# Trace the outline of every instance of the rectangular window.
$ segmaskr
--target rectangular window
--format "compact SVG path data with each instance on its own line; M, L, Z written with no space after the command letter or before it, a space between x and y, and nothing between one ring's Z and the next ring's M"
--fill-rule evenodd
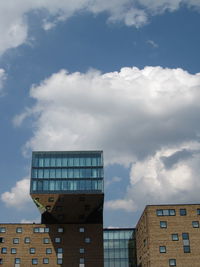
M180 216L186 216L187 214L187 213L186 209L180 209L179 212L180 212Z
M176 214L175 209L160 209L156 210L157 217L158 216L175 216Z
M166 253L166 246L160 246L159 248L159 252L162 253Z
M169 259L169 266L176 266L176 259Z
M199 228L199 221L192 221L192 224L193 228Z
M172 234L172 241L178 241L179 239L178 234Z
M49 238L43 238L43 243L45 244L49 244Z
M85 260L84 258L80 258L79 262L80 264L84 264Z
M197 211L197 215L200 215L200 208L198 208Z
M79 230L79 232L85 232L85 228L84 227L80 227Z
M24 239L24 243L27 243L25 244L30 243L30 237L25 237Z
M35 248L30 248L29 250L30 254L35 254L35 250L36 252Z
M0 227L0 233L5 233L6 232L6 228L4 227Z
M46 254L52 254L52 249L50 248L46 248Z
M3 259L1 257L0 259L0 265L4 264L3 263Z
M0 237L0 243L4 243L4 241L5 241L3 237Z
M62 264L63 263L63 259L62 258L58 258L60 259L57 259L57 264Z
M79 251L81 254L85 253L85 252L84 248L80 248Z
M165 221L160 221L160 228L167 228L167 222Z
M190 246L183 246L184 253L190 253Z
M49 264L49 258L43 258L43 264Z
M16 254L17 252L16 248L11 248L11 254Z
M21 259L19 258L15 258L15 264L20 264L21 263Z
M56 237L55 239L55 243L61 243L61 238L60 237Z
M5 247L1 248L1 254L7 254L7 249L8 248Z
M16 229L16 233L22 233L22 228L21 227L17 227Z
M64 228L60 227L58 229L58 233L63 233L64 232Z
M189 240L189 234L187 233L182 233L182 239L185 240Z
M57 248L57 252L58 254L62 254L63 252L63 248Z
M13 244L19 244L19 238L13 238Z
M91 239L89 238L85 238L85 243L91 243Z
M35 258L33 259L32 260L32 265L37 265L38 264L38 260L39 259Z

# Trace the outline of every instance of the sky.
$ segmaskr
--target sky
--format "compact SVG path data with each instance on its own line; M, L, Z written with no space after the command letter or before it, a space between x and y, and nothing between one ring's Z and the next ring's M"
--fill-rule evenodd
M32 150L104 150L105 181L104 227L134 227L146 205L151 204L184 203L199 203L200 177L200 38L200 0L62 0L8 0L0 2L0 144L2 153L0 159L0 222L39 222L41 216L29 196L31 154Z

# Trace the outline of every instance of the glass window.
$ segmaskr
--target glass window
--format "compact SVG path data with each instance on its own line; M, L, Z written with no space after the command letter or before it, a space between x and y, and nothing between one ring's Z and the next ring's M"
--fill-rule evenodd
M80 258L80 262L79 260L80 264L84 264L85 260L84 258Z
M189 240L189 234L187 233L182 233L182 239L185 240Z
M170 210L163 210L163 216L169 216L170 214Z
M4 243L4 241L5 241L3 237L0 237L0 243Z
M174 241L178 241L179 239L178 234L172 234L172 240Z
M38 260L39 259L35 258L33 259L32 260L32 265L37 265L38 264Z
M63 233L64 232L64 228L60 227L58 229L58 233Z
M89 238L85 238L85 243L91 243L91 239Z
M80 248L79 251L81 254L85 252L84 248Z
M4 247L2 248L1 249L1 253L3 254L7 254L7 249L8 248Z
M186 209L180 209L179 212L180 212L180 216L186 216L187 214L187 213Z
M62 254L63 253L63 249L61 248L57 248L57 253Z
M197 215L200 215L200 208L198 208L197 211Z
M167 222L165 221L160 221L160 228L167 228Z
M55 243L61 243L61 238L60 237L56 237L55 239Z
M46 248L46 254L52 254L52 249L50 248Z
M84 227L80 227L79 230L79 232L85 232L85 228Z
M44 230L45 233L49 233L49 228L47 227L45 227Z
M44 169L44 178L49 178L49 169Z
M176 214L175 210L174 209L170 209L169 212L170 217L171 216L175 216Z
M184 253L190 253L190 246L183 246Z
M160 253L166 253L166 246L160 246L159 249Z
M6 228L4 227L0 227L0 233L5 233L6 232Z
M169 259L169 266L176 266L176 259Z
M49 238L43 238L43 243L46 244L50 243L49 240Z
M19 244L19 238L13 238L13 244Z
M11 254L16 254L17 252L16 248L11 248Z
M192 224L193 228L199 228L199 221L193 221Z
M49 264L49 258L43 258L43 264Z
M35 250L36 252L35 248L30 248L29 250L30 254L35 254Z
M25 237L24 239L24 243L30 243L30 237Z
M62 264L63 263L63 259L62 258L58 258L57 260L57 264Z
M0 263L2 266L3 262L3 259L1 257L0 259Z
M22 228L21 227L17 227L16 229L16 233L22 233Z
M15 264L20 264L21 263L21 259L19 258L15 258Z

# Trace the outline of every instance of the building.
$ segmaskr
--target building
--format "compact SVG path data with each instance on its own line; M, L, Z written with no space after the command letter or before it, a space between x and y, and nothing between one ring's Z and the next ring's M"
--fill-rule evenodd
M136 235L137 261L138 267L166 267L170 266L185 267L200 267L200 252L199 248L200 242L200 230L199 226L200 214L200 204L186 204L184 205L147 205L136 227Z
M41 266L46 265L50 266L91 267L103 267L103 203L104 199L103 186L103 155L102 151L74 151L72 152L33 152L32 159L31 182L30 193L33 200L41 213L41 224L5 224L0 225L0 246L1 250L0 261L1 265L9 267L13 266L18 267L25 267L35 265Z

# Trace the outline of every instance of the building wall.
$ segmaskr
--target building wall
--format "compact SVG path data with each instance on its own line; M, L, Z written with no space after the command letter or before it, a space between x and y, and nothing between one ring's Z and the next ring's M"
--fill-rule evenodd
M200 250L199 246L200 242L200 230L199 226L200 216L200 205L161 205L159 206L147 206L144 211L137 225L136 230L137 256L138 266L143 267L161 267L174 266L187 267L191 266L196 267L200 267ZM180 210L186 211L186 215L180 215ZM176 239L178 238L178 240L172 240L172 237ZM159 225L165 226L167 227L162 227Z
M18 267L24 267L33 266L32 261L33 259L37 259L37 266L49 266L51 267L56 266L85 267L83 266L92 267L103 267L103 239L102 224L58 224L54 225L36 224L0 224L0 263L2 260L2 266L9 267L13 266ZM19 238L19 244L13 244L13 238ZM30 237L30 243L25 243L25 237ZM30 254L30 248L35 248L35 254ZM43 259L49 259L49 264L43 264ZM11 249L16 248L16 254L11 254ZM23 229L21 233L16 232L17 228ZM15 259L20 259L20 264L15 263ZM47 253L46 249L50 249L51 254ZM44 237L46 242L49 241L46 245L44 242ZM7 251L4 255L5 247ZM5 228L6 232L3 232Z

